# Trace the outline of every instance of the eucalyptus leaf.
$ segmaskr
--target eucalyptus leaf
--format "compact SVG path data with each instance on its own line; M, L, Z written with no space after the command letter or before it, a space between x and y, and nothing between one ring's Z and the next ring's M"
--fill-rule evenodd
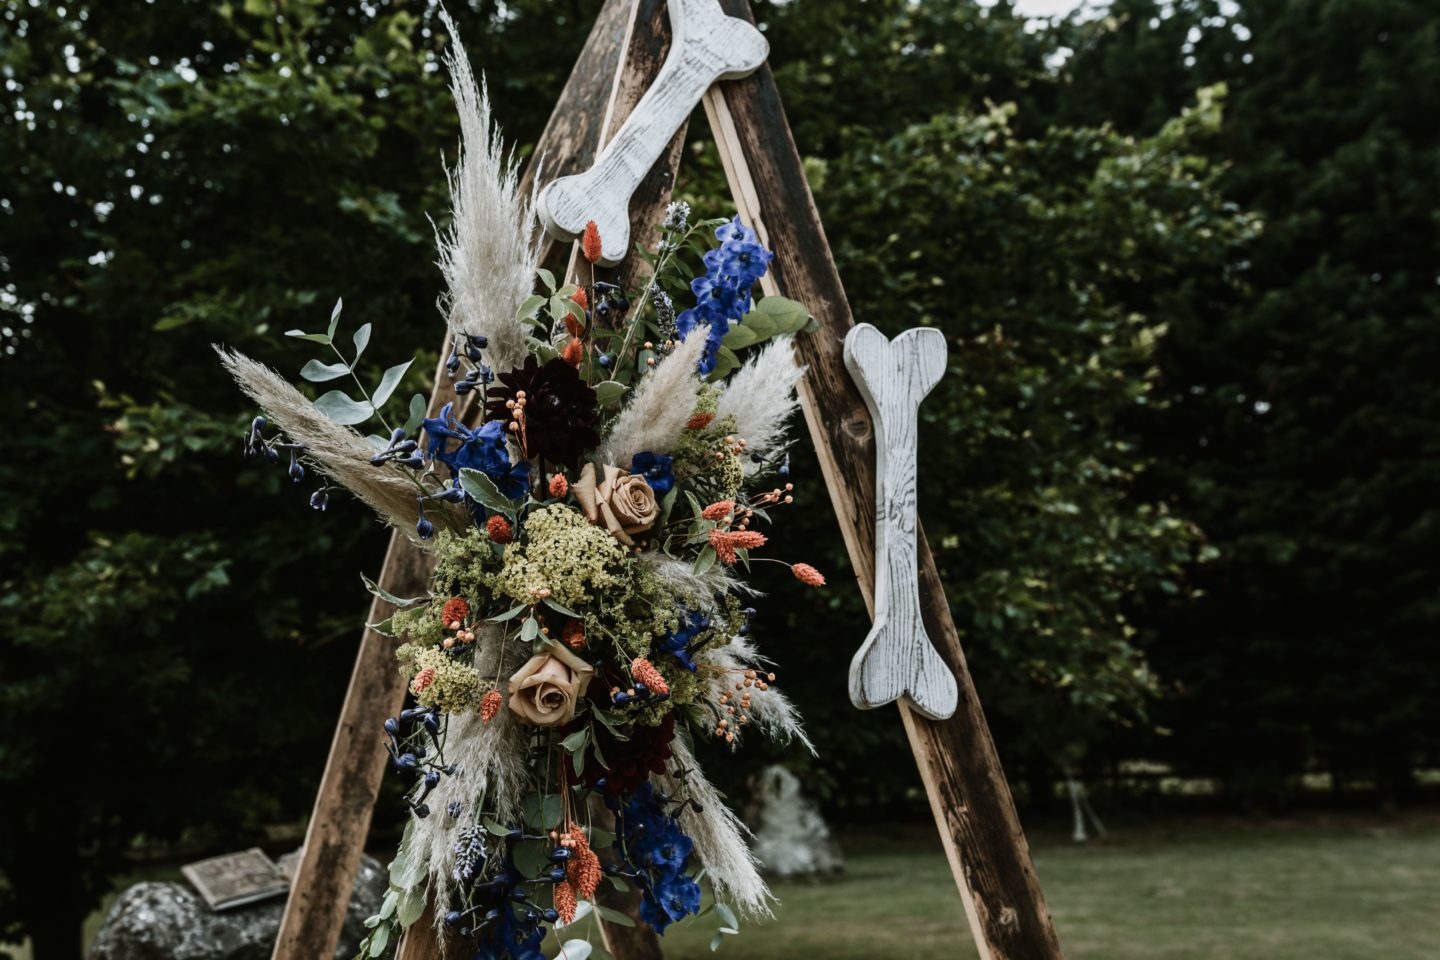
M722 902L716 901L714 905L715 910L726 926L738 929L740 925L738 919L730 906Z
M350 367L344 363L327 364L311 358L305 365L299 373L303 378L312 382L323 382L331 380L347 375L350 371Z
M341 425L356 425L370 418L374 412L373 407L368 403L357 402L341 390L332 390L323 395L315 401L314 405L317 410L334 422Z
M592 946L587 940L579 939L571 939L563 943L555 960L588 960L592 952Z
M368 592L399 608L403 609L428 600L430 596L425 596L407 599L398 597L381 587L367 576L362 574L362 580Z
M593 911L593 906L589 901L583 900L578 901L576 911L573 920L568 924L561 922L555 922L554 927L557 931L579 923Z
M427 889L423 884L405 892L400 901L397 912L397 921L404 927L408 927L419 919L425 908L427 897Z
M388 368L384 373L378 386L372 394L372 403L377 410L387 402L398 386L402 378L414 361L412 360Z
M540 629L537 620L533 617L529 617L524 621L521 632L521 640L524 642L534 642L540 635Z
M529 608L529 604L521 604L511 608L504 612L493 617L489 618L489 622L504 622L512 619Z
M366 323L356 330L352 338L355 349L355 361L357 362L368 345L372 330L372 324Z
M325 334L310 334L298 329L295 329L284 332L286 336L292 337L322 344L327 345L331 344L331 338Z
M332 341L337 330L340 316L343 308L343 297L338 298L332 310L327 333L327 337Z
M635 922L630 917L625 914L613 909L597 903L594 908L601 918L609 922L622 926L631 927L635 926Z
M384 952L389 942L390 932L391 928L387 925L377 927L370 939L369 956L372 958L377 958Z
M544 268L537 269L537 274L546 288L547 292L552 293L556 290L556 281L552 272Z
M630 888L628 883L623 879L617 876L610 876L609 879L615 890L622 893L629 892Z
M515 844L513 859L517 870L523 877L530 879L539 875L548 865L548 851L546 842L539 840L522 840Z
M573 753L580 750L584 745L589 735L589 728L587 727L569 734L561 742L562 748L568 752Z
M465 468L460 471L460 483L463 490L488 510L502 515L515 522L515 504L501 493L489 476L478 470L471 468Z
M580 619L582 615L560 603L548 597L544 599L545 605L564 615L573 619Z
M408 416L404 426L407 436L417 437L422 422L428 409L428 401L424 394L416 393L410 398Z

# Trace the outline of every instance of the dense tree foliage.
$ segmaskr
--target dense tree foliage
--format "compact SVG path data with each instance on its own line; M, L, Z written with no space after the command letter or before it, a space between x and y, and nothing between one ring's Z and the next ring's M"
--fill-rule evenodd
M1435 623L1434 420L1437 112L1440 17L1419 0L1256 0L1237 16L1211 0L1117 0L1108 17L1029 28L1004 3L803 0L755 4L856 316L889 330L932 323L950 336L952 374L924 407L923 513L1002 753L1014 773L1145 753L1218 777L1250 797L1274 795L1307 764L1403 782L1412 764L1435 756L1436 680L1423 655ZM441 161L457 135L437 56L444 41L432 3L86 1L8 6L0 17L0 386L13 453L0 464L0 720L0 940L29 931L41 960L75 956L78 924L138 843L236 844L309 810L367 600L357 574L376 568L386 535L343 498L319 516L281 471L243 463L238 438L250 411L214 364L208 344L223 340L289 371L302 361L277 334L321 322L341 294L351 321L376 323L376 364L427 351L439 330L431 223L445 214ZM890 713L857 714L844 698L843 668L866 625L812 458L798 449L794 473L803 505L779 530L838 586L812 607L767 605L758 622L821 746L809 780L836 812L912 801L913 767ZM597 2L451 3L512 140L529 149L573 61ZM681 188L708 215L725 202L719 168L698 121Z

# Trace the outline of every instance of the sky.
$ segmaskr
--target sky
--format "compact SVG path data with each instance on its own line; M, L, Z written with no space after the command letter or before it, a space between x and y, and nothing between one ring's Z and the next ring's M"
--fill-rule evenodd
M1081 5L1084 0L1016 0L1014 7L1017 13L1024 16L1037 17L1046 17L1065 14Z

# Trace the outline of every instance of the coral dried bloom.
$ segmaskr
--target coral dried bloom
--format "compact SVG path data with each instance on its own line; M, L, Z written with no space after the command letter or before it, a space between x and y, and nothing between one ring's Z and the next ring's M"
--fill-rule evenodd
M713 422L716 415L713 413L702 413L692 415L688 420L686 425L688 430L699 430L703 429Z
M492 689L483 696L480 703L480 713L482 721L489 723L498 713L502 704L502 695L498 689Z
M711 504L705 507L702 512L702 517L707 520L721 522L729 519L734 510L735 504L733 500L723 500Z
M436 671L434 667L426 667L416 674L411 683L411 692L418 695L433 683L436 675Z
M567 881L577 889L581 897L587 900L593 899L602 873L601 863L597 855L590 848L587 842L575 844L574 853L567 866Z
M590 219L586 224L582 240L582 252L586 260L593 264L599 261L602 251L601 239L596 222Z
M572 338L568 341L561 354L562 359L571 366L578 367L583 357L584 351L584 346L581 340Z
M573 650L581 649L587 644L583 624L580 620L572 620L562 629L561 636L563 642Z
M718 559L728 565L733 565L737 559L737 549L750 549L761 546L766 542L766 536L755 531L743 530L725 531L717 528L709 531L709 543L715 550Z
M803 583L815 587L820 587L826 584L825 577L814 567L805 563L796 563L791 568L794 576Z
M589 309L588 295L585 287L578 287L570 299L577 304L583 309Z
M487 533L492 541L499 544L509 544L513 539L513 530L507 519L503 515L495 514L488 518L486 525Z
M636 658L632 661L630 669L632 675L637 682L642 683L654 694L665 696L669 694L669 688L664 678L647 658Z
M462 627L469 612L467 601L461 597L453 597L446 601L442 609L441 618L442 627L454 630Z
M577 908L576 890L568 879L555 885L553 895L554 907L558 914L561 921L567 924L574 921Z
M566 496L569 490L569 484L567 478L561 473L556 473L550 477L548 485L549 492L552 497L558 498L562 498Z

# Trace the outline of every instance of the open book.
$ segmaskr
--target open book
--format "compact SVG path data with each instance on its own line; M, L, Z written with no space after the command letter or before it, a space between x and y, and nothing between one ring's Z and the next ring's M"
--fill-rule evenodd
M196 889L212 910L218 911L281 895L288 891L289 881L278 865L258 847L214 857L181 867L182 873Z

